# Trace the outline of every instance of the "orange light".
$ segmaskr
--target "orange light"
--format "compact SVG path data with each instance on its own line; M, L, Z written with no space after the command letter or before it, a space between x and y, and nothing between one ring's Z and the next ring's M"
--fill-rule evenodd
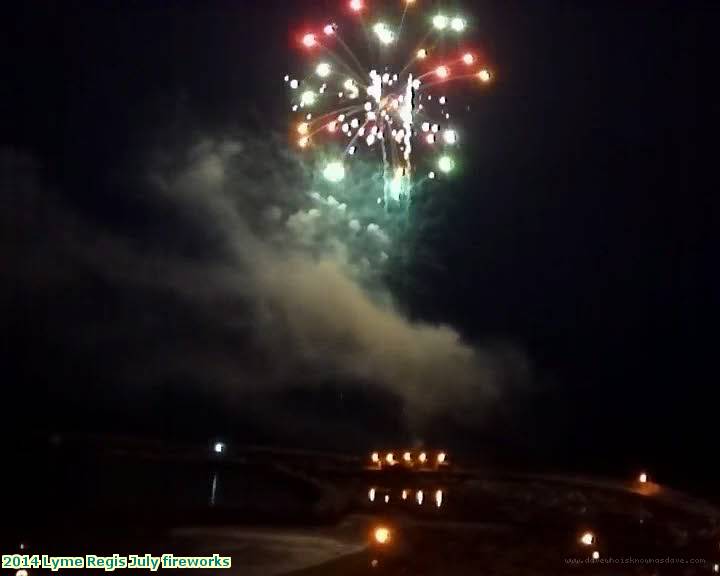
M403 460L406 462L411 462L411 453L409 452L405 452L403 455Z
M386 455L386 462L391 466L395 464L394 456L395 455L391 452Z
M379 463L379 455L376 451L371 454L371 458L372 462L377 463Z
M462 59L465 64L467 65L471 65L475 62L475 58L472 53L467 53L465 54L464 54Z
M436 68L435 73L439 78L444 79L448 77L450 73L450 71L448 67L443 65Z
M375 529L374 534L374 539L378 544L385 545L389 543L391 538L391 532L387 527L381 526Z
M481 82L486 83L490 82L491 78L491 76L490 72L486 69L483 69L479 71L477 75Z
M404 489L402 492L401 496L402 500L407 500L408 495L408 491Z
M374 502L376 494L376 492L375 488L371 488L368 493L368 498L370 502Z
M427 57L428 53L426 49L424 48L422 48L417 51L416 55L418 59L424 59Z
M591 532L586 532L581 536L580 541L583 545L588 546L592 546L595 542L595 537L593 533Z
M437 490L435 494L435 497L436 505L439 509L442 505L443 501L443 494L442 490Z
M648 481L648 477L647 473L644 472L640 474L638 480L641 483L647 483Z
M444 464L446 460L447 456L444 452L442 452L437 455L437 462L440 464Z
M419 456L418 458L420 462L421 463L425 463L427 459L427 457L426 453L422 452Z
M306 135L305 137L303 137L298 140L298 145L302 148L306 148L309 143L309 139Z

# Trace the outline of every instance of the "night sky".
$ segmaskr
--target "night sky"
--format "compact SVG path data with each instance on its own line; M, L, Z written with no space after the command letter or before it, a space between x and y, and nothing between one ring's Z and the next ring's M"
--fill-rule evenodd
M488 460L605 473L627 473L642 465L687 486L707 490L720 470L707 464L717 453L717 267L713 207L717 188L708 177L716 167L707 109L719 10L705 2L469 1L463 4L476 20L475 37L498 76L494 85L476 98L465 128L474 134L462 150L462 174L413 207L418 227L405 238L411 257L389 269L384 281L408 318L451 325L471 345L506 350L512 376L499 399L458 429L441 417L422 434ZM248 323L247 301L195 302L153 281L167 272L161 254L199 262L217 245L213 233L187 226L182 217L149 193L144 169L154 161L172 170L187 149L209 133L285 139L289 114L282 78L295 60L292 36L306 24L322 21L333 1L176 1L23 2L16 7L2 85L1 309L3 321L3 401L33 410L23 418L25 430L94 432L199 439L218 434L248 442L288 442L356 449L368 442L367 423L372 423L371 440L391 442L408 434L396 417L401 402L390 392L364 381L342 383L330 375L300 374L290 385L269 391L261 385L268 352L227 318ZM118 238L133 255L153 255L141 266L118 247Z

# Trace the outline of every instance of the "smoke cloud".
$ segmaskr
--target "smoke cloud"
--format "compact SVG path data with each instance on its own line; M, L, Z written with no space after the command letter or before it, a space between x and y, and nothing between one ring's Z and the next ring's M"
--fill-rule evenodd
M412 421L446 409L488 399L496 393L497 376L492 357L463 343L458 333L450 327L408 321L393 304L391 296L377 280L377 273L391 248L390 232L374 221L366 222L367 207L356 211L352 202L344 203L307 188L300 166L272 149L274 145L206 141L189 152L187 166L175 173L162 176L156 173L154 180L166 198L182 203L198 227L213 231L222 241L222 265L242 278L234 288L251 303L257 337L289 371L299 370L333 378L358 380L375 383L401 397ZM376 207L374 217L382 217L382 209Z
M175 334L156 330L150 322L118 316L109 323L89 320L94 340L110 339L124 350L118 377L146 383L173 375L194 382L213 382L227 395L260 395L298 385L361 383L397 398L402 411L396 416L415 430L440 413L472 421L498 393L506 376L507 357L470 347L452 327L407 320L382 282L382 272L393 249L393 222L373 201L352 202L351 194L364 195L373 183L350 182L334 194L309 178L299 163L274 141L206 139L182 151L155 150L141 172L144 209L156 219L159 232L146 234L139 241L75 213L73 209L42 194L43 211L27 199L28 178L16 177L5 182L12 191L4 213L25 214L47 239L44 257L36 246L19 257L26 282L39 289L72 281L73 275L90 270L115 286L130 287L146 294L138 305L145 319L148 298L181 313L186 325ZM4 166L25 174L29 165L4 155ZM60 262L63 273L48 277L48 271ZM22 249L14 237L16 253Z

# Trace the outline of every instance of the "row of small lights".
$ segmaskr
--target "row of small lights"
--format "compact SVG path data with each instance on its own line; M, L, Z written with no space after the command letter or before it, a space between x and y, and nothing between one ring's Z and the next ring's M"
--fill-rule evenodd
M434 492L435 505L439 508L442 506L444 497L444 491L439 489ZM425 499L425 494L422 489L415 492L415 500L418 505L422 506ZM377 491L375 487L369 489L368 494L368 500L373 503L376 499ZM404 502L408 500L411 491L406 489L402 489L401 498ZM390 494L384 494L384 503L390 503Z
M371 455L371 461L376 464L381 465L383 460L389 465L393 466L399 462L395 458L393 451L388 453L382 459L378 452L373 452ZM438 464L444 464L447 460L447 453L441 452L437 454L436 460ZM403 462L410 464L413 462L411 452L404 452L402 458ZM423 464L427 463L428 457L425 452L421 452L418 456L419 463Z

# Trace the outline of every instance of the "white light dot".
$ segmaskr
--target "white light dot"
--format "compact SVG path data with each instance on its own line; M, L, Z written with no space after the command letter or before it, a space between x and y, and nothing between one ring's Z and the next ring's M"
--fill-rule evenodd
M459 32L463 31L465 29L466 25L465 20L459 17L456 17L452 19L451 23L451 27L454 31Z
M332 70L330 64L326 62L322 62L316 66L316 74L321 77L324 78L330 75Z
M433 19L433 25L436 29L441 30L445 29L448 25L449 21L447 16L441 14L437 14Z

